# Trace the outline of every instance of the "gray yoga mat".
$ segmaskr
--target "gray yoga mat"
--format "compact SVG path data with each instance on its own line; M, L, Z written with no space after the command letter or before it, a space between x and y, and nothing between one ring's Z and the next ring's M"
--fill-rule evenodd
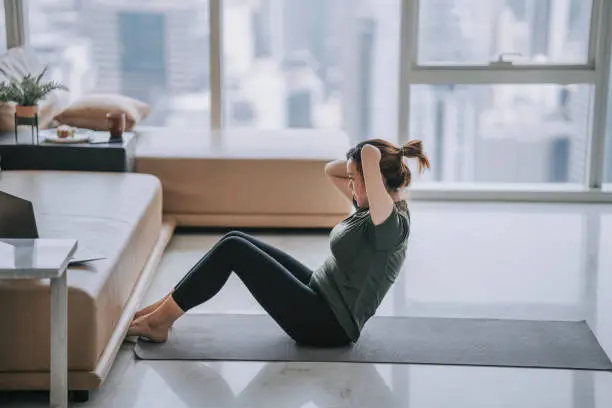
M135 349L138 358L146 360L205 360L347 362L466 365L601 370L612 370L612 364L585 322L528 321L510 320L401 317L374 317L367 324L358 342L351 346L338 348L320 349L296 345L269 316L262 315L189 314L177 321L166 344L155 344L139 341Z

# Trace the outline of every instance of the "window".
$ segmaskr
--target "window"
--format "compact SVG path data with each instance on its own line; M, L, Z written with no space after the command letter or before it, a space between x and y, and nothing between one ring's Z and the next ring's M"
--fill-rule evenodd
M414 85L411 91L411 135L424 141L432 162L432 169L423 176L431 181L462 182L567 183L582 183L586 168L586 147L593 87L589 85L507 85Z
M225 126L231 128L241 127L274 129L291 128L319 128L346 129L354 140L376 137L395 137L399 51L399 0L356 1L344 0L257 0L225 0L223 4L224 50L223 66L225 109Z
M151 114L143 124L166 126L200 127L205 129L209 128L209 47L208 0L201 0L129 2L118 0L65 1L49 0L29 0L31 44L43 62L49 65L50 76L63 82L71 89L70 96L76 98L90 92L119 93L142 100L151 106Z
M592 5L590 0L502 0L498 1L466 0L425 0L419 2L418 62L422 64L438 64L442 63L486 65L501 58L511 58L518 64L585 64L588 60L590 21Z
M409 138L422 138L434 166L424 179L441 182L526 183L583 184L587 178L593 123L600 124L594 114L602 105L597 81L602 72L601 55L610 57L609 42L600 23L612 14L611 2L599 0L222 0L220 59L222 83L213 83L215 103L211 104L209 0L155 1L126 2L119 0L29 0L31 45L48 65L53 78L65 82L74 98L90 92L115 92L141 99L152 106L146 125L211 128L210 107L217 107L218 88L221 84L222 122L214 109L216 127L257 129L322 128L346 130L353 142L378 137L401 143ZM606 149L608 158L612 156L612 112ZM612 160L607 160L605 180L612 181Z
M0 2L0 28L0 41L0 53L5 53L3 52L7 50L6 35L5 12L4 7L4 2Z
M407 72L403 81L407 88L408 126L402 138L421 138L432 159L432 171L425 175L426 180L444 182L524 183L561 183L582 184L586 180L587 160L594 96L595 71L592 65L596 43L591 44L592 34L597 33L597 26L590 23L594 4L591 0L499 0L493 1L465 0L416 0L410 14L416 18L416 39L405 37L404 42L409 45Z

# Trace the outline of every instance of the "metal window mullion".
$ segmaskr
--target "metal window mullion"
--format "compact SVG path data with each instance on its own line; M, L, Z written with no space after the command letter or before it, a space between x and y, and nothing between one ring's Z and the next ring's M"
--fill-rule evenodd
M604 177L605 165L605 153L607 124L608 104L610 84L610 71L612 47L612 30L609 23L612 22L612 3L606 1L601 3L599 14L597 41L597 46L595 58L595 68L596 72L594 96L594 107L592 113L592 131L587 148L587 176L586 183L589 188L597 190L601 189Z
M595 83L597 78L595 68L577 68L568 66L558 67L518 67L505 69L486 67L447 67L441 68L435 67L423 67L413 68L410 73L410 82L414 84L512 84L566 84Z
M400 45L398 106L397 129L397 139L400 144L409 139L410 121L411 77L411 69L416 63L418 51L418 0L404 0L400 2Z
M209 20L210 28L209 43L210 85L211 109L210 118L212 131L221 130L223 126L223 102L222 93L223 87L221 66L222 66L222 9L222 0L209 0Z
M590 20L589 36L588 53L588 63L594 65L596 61L597 56L598 38L599 33L600 25L602 21L599 17L601 16L603 9L603 4L605 0L592 0L592 6Z
M343 55L341 59L342 63L343 75L342 87L343 103L342 115L343 129L349 135L351 143L355 144L362 141L360 137L359 124L359 120L360 104L363 102L359 100L359 82L361 78L361 70L355 68L359 66L360 42L358 38L357 15L357 8L350 5L350 0L346 0L343 5L347 10L347 18L342 21L344 25L342 30L344 47L342 47Z
M6 31L6 41L8 49L25 46L28 42L29 37L28 26L28 17L27 0L4 0Z
M532 188L528 189L522 188L522 185L510 184L502 186L498 184L485 186L463 187L463 183L445 183L433 182L426 186L416 183L411 189L410 196L411 200L424 201L450 201L473 202L523 202L546 203L599 203L603 204L612 203L612 191L576 189L562 189L556 190L550 189L548 185L533 184Z

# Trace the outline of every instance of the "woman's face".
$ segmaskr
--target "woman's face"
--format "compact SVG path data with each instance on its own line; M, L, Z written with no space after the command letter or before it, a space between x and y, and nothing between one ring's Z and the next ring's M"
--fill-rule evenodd
M349 179L349 188L353 194L353 198L359 208L368 208L368 200L364 181L362 176L358 169L356 163L352 160L347 161L347 171Z

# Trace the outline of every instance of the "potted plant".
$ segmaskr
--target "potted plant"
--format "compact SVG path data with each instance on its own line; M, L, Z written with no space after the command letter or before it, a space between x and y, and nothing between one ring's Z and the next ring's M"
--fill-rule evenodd
M6 82L2 81L4 82L0 82L0 104L7 103L11 102L8 97L6 90L7 86Z
M45 67L41 73L37 75L28 74L19 80L14 78L10 82L0 85L0 101L5 102L12 102L16 103L16 116L22 118L35 118L38 112L38 102L45 98L48 94L55 90L69 90L63 84L53 81L43 81L44 76L48 68Z

